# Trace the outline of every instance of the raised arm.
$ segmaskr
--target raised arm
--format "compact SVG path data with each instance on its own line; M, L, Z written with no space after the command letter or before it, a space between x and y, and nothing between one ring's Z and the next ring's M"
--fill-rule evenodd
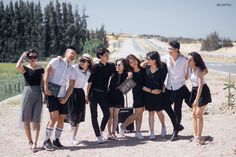
M23 52L16 65L16 67L17 71L18 71L22 73L26 72L25 71L25 69L24 69L22 64L24 59L25 57L26 59L27 53L28 52Z

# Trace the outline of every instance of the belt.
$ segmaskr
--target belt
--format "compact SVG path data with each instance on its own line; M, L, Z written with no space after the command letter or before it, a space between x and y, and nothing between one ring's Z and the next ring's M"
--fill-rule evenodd
M105 93L106 91L100 89L94 88L93 87L93 91L95 91L101 93Z

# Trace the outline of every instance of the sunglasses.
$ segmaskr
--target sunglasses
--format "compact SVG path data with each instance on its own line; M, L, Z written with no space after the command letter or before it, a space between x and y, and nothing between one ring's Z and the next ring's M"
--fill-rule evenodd
M39 57L37 56L29 56L28 59L37 59Z

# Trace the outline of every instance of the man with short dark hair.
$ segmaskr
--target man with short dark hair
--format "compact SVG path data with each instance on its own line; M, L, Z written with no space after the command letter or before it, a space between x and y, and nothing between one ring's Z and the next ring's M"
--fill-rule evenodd
M46 150L50 151L54 150L54 146L60 148L64 147L63 146L59 140L61 134L64 126L64 120L65 116L68 112L68 110L67 101L73 90L76 78L75 77L75 72L72 66L71 67L71 63L76 57L76 49L71 46L66 48L65 56L63 59L55 58L52 59L47 66L45 71L44 82L44 90L46 97L47 95L48 103L48 107L50 114L50 119L47 125L46 130L46 135L45 140L43 146ZM57 122L57 124L55 132L55 139L52 145L50 138L54 128L54 126ZM69 87L67 84L69 81Z
M115 71L115 66L113 63L109 63L109 52L110 51L105 48L97 49L96 56L99 60L100 59L99 63L96 63L93 68L93 70L88 81L87 94L88 96L89 94L91 117L92 123L95 134L98 139L99 144L104 142L102 133L104 130L109 119L109 107L107 93L109 80ZM103 117L99 128L97 117L97 104L99 104L103 113Z
M190 96L190 93L188 89L185 84L186 75L187 73L187 69L188 65L187 58L181 54L179 50L180 48L180 44L177 40L173 40L169 42L169 55L167 55L161 58L163 62L167 63L168 71L165 94L165 110L169 116L172 122L174 129L174 131L171 138L171 141L176 140L178 137L178 132L184 129L184 127L179 123L181 123L182 115L182 103L184 98L187 104ZM170 104L174 104L174 112L173 110Z

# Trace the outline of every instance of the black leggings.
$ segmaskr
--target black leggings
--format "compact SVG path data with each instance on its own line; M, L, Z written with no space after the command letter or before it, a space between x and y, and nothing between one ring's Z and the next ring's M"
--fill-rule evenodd
M166 89L165 94L165 103L164 108L171 120L172 124L174 128L174 130L178 130L178 128L181 122L182 118L182 103L184 99L185 101L185 102L188 106L189 104L190 93L188 89L185 85L180 88L181 89L175 90L170 90ZM173 110L171 105L173 104L174 102L174 110Z
M110 114L109 111L108 100L107 93L103 93L94 91L91 92L90 101L90 108L92 124L95 134L97 137L101 135L100 132L100 131L104 131L107 123L109 119ZM103 117L101 122L100 129L99 127L97 117L97 107L98 103L103 113Z

